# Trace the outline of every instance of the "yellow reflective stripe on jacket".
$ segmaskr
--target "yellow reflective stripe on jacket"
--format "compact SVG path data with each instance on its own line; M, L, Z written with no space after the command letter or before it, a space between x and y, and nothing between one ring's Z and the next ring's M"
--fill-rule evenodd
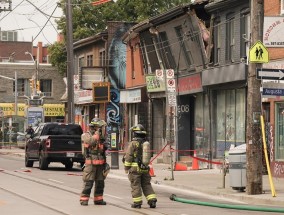
M134 162L126 162L125 160L124 165L126 167L138 167L138 163Z
M156 194L151 194L146 197L147 200L156 199Z

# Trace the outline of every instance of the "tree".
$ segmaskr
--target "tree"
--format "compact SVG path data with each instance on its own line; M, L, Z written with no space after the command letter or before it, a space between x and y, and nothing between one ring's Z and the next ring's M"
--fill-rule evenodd
M52 65L57 67L58 71L61 75L64 75L66 73L67 63L67 59L66 44L63 42L57 42L48 47L48 51L50 54L50 62Z
M73 0L73 40L76 41L88 37L105 30L107 26L107 21L117 21L140 22L148 18L164 12L175 6L185 3L189 4L189 0L118 0L115 2L111 1L101 5L93 6L91 3L97 0L87 0L83 1L79 0ZM63 74L66 72L67 61L66 52L66 4L65 5L66 0L61 0L59 4L63 11L64 15L58 20L56 20L58 28L64 37L63 42L57 42L49 47L49 51L51 58L51 64L57 67L60 73Z

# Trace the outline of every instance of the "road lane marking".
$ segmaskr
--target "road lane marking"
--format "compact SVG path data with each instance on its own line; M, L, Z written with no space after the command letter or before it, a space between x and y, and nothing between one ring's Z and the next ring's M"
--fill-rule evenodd
M52 179L47 179L50 181L51 181L63 184L64 182Z

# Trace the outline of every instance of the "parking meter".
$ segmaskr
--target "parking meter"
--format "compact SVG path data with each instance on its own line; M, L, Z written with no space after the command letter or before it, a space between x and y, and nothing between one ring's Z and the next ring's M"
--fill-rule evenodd
M111 128L109 132L110 138L110 145L112 153L111 154L111 169L119 169L119 149L118 145L119 141L119 132L118 125L116 124L111 124Z

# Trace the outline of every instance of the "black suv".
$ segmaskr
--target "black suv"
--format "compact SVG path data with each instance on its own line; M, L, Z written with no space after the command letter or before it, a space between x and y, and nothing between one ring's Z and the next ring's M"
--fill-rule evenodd
M65 165L66 169L71 169L74 162L78 162L83 166L84 162L84 158L82 154L81 136L83 132L81 126L77 124L53 123L43 123L36 128L34 133L30 137L27 141L25 149L25 167L33 167L34 161L39 161L39 167L42 171L48 168L49 163L54 162L60 162Z

